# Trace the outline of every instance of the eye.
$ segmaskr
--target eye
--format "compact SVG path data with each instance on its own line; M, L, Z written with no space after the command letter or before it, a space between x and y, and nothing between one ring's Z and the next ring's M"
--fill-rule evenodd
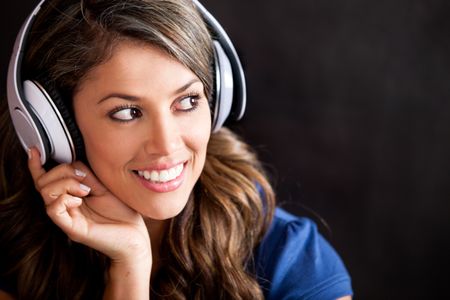
M142 113L138 108L134 107L130 107L126 106L128 107L122 107L116 108L111 114L110 112L110 117L114 120L125 122L131 121L138 118L142 117Z
M179 100L176 104L175 109L181 111L185 111L187 112L195 109L196 107L197 109L199 96L200 95L196 94L194 95L190 95Z

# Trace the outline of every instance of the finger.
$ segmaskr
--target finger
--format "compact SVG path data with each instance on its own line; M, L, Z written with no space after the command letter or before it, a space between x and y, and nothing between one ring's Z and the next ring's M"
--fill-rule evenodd
M46 171L42 166L41 164L39 151L35 148L33 147L28 150L29 161L28 159L28 167L30 171L32 177L35 183L39 180L38 179L46 173Z
M78 208L82 203L82 199L65 194L61 196L54 202L47 206L46 210L48 215L52 221L66 233L69 237L74 235L76 232L76 228L72 225L74 224L73 219L69 212L71 210L79 209Z
M75 161L72 165L78 172L82 172L85 176L83 178L83 183L91 188L91 194L92 196L96 196L103 195L106 191L107 193L107 188L100 181L88 166L87 166L83 163L79 161Z
M48 205L52 203L62 195L67 194L70 196L74 196L83 197L87 196L90 192L90 187L82 183L75 179L71 178L64 178L49 184L43 187L40 191L41 195L44 200L45 204Z
M86 175L84 172L75 168L69 164L60 164L39 177L39 179L35 181L36 188L39 190L45 186L58 181L62 179L68 178L72 178L77 180L82 181Z
M136 217L137 215L136 211L131 208L113 195L111 193L108 189L95 175L88 167L81 162L78 161L71 164L76 168L86 173L86 176L83 180L83 184L85 184L91 188L89 201L85 202L86 206L93 211L106 217L111 217L114 219L129 220ZM104 212L106 207L108 212L109 216L106 216Z

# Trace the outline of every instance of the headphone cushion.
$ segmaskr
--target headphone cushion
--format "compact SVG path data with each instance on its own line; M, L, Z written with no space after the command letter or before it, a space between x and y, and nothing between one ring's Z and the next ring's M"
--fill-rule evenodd
M45 90L50 97L58 111L68 131L72 140L74 148L75 154L77 160L84 160L85 155L83 138L75 121L73 110L63 99L60 92L57 89L54 83L51 79L44 75L41 75L36 78L36 80Z
M215 84L216 84L214 112L213 117L213 126L212 131L215 132L221 128L229 116L232 109L234 85L232 67L229 59L218 41L213 41L215 62Z

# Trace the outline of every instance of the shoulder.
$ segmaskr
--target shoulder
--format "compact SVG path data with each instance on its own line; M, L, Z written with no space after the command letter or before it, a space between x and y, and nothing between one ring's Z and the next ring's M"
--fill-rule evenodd
M255 268L259 283L263 288L267 299L333 299L352 294L350 277L340 257L328 242L322 237L313 221L309 219L295 216L281 209L277 208L270 228L255 253Z

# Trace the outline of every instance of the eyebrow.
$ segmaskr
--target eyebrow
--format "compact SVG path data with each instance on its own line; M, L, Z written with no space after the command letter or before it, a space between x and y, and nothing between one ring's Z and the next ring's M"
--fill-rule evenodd
M102 98L96 103L98 104L110 98L119 98L130 101L135 101L139 100L139 97L121 93L111 93ZM186 90L192 85L197 82L201 82L198 78L194 78L179 88L174 92L174 94L178 94Z

